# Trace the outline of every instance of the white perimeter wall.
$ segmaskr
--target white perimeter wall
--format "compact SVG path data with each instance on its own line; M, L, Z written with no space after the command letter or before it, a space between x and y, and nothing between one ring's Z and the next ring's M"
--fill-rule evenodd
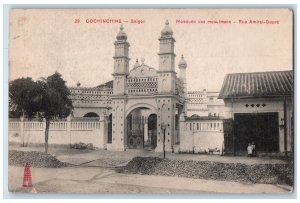
M51 122L49 132L48 144L67 145L74 144L79 142L86 143L92 143L94 147L101 148L106 148L107 139L106 130L106 121L73 121L55 122ZM14 121L10 121L9 124L9 143L19 144L21 145L24 143L25 146L29 146L32 144L45 144L45 122L30 122Z
M209 152L209 149L215 149L220 150L220 154L223 149L224 138L223 127L223 120L203 120L199 121L180 121L180 152L194 152L196 153L201 152L205 152L203 151Z

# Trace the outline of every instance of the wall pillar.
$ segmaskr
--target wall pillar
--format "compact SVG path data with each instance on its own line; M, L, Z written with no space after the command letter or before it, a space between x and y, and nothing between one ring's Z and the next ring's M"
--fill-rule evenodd
M21 142L20 142L22 147L25 147L25 142L24 144L25 140L24 125L24 118L22 115L20 118L20 134Z
M108 133L108 116L104 114L101 114L99 119L100 123L100 137L101 135L103 136L102 138L102 142L103 144L102 145L103 149L107 149ZM102 126L104 127L101 127Z
M164 132L165 134L165 150L168 152L172 152L173 150L175 127L174 117L175 113L174 107L175 103L173 99L174 98L167 97L163 98L159 98L158 100L157 131L158 131L157 138L157 146L155 150L157 152L163 152L163 142ZM161 127L165 125L165 130Z
M125 124L126 126L125 109L125 100L122 96L121 98L113 98L112 107L113 112L112 113L112 140L111 149L117 151L125 151L125 143L127 142L126 137L126 131Z
M67 133L69 140L69 144L71 148L72 141L71 128L71 116L70 114L67 118Z

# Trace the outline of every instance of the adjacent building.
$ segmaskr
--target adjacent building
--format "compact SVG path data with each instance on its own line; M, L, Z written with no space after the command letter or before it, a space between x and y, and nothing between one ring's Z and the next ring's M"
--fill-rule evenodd
M222 88L219 95L219 99L224 99L225 105L225 112L226 118L232 119L233 131L225 136L225 148L229 152L237 153L241 152L245 152L248 144L254 142L256 146L257 151L264 152L288 152L292 151L293 141L293 75L292 71L275 71L271 72L241 73L231 74L227 74L224 80Z
M225 111L224 109L225 105L223 99L218 99L219 93L220 92L209 92L205 90L207 89L203 89L203 91L188 91L187 96L187 116L189 117L195 115L203 117L216 117L223 118L225 115Z

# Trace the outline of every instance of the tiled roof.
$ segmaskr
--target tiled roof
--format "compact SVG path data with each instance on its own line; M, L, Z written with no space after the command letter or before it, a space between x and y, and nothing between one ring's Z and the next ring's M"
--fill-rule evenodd
M110 81L109 81L105 83L99 85L95 87L85 87L79 86L73 87L69 87L69 89L74 90L82 90L97 91L102 90L106 91L108 89L112 89L113 87L113 80L112 80Z
M94 88L99 89L106 87L104 88L113 88L113 80L109 81Z
M248 97L246 98L255 97L263 97L286 96L290 96L292 93L293 80L293 76L292 71L275 71L273 72L263 72L247 73L243 73L227 74L225 77L222 88L219 95L219 99L232 98L239 98Z

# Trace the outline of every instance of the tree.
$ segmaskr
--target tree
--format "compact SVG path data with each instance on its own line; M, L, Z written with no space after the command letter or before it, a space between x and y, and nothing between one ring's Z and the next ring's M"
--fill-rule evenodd
M45 140L45 152L48 153L48 143L49 131L50 121L54 119L54 118L58 118L67 117L70 113L73 108L72 102L69 97L70 92L60 74L57 72L52 75L41 81L38 81L40 87L42 87L42 91L40 103L40 111L42 117L46 119Z
M32 80L32 78L28 77L27 78L23 78L17 79L9 83L9 107L10 115L14 117L17 116L26 115L29 117L27 118L32 118L38 111L38 100L40 89L37 83Z
M61 76L57 71L54 74L46 78L34 82L31 78L23 80L18 79L11 82L10 87L10 98L13 103L18 109L22 109L23 113L25 113L30 119L34 114L41 118L44 118L46 122L45 133L45 152L48 153L48 143L50 122L55 118L60 118L67 117L70 113L73 108L72 102L69 97L70 92ZM24 84L24 88L21 88L20 91L16 90L16 89Z

